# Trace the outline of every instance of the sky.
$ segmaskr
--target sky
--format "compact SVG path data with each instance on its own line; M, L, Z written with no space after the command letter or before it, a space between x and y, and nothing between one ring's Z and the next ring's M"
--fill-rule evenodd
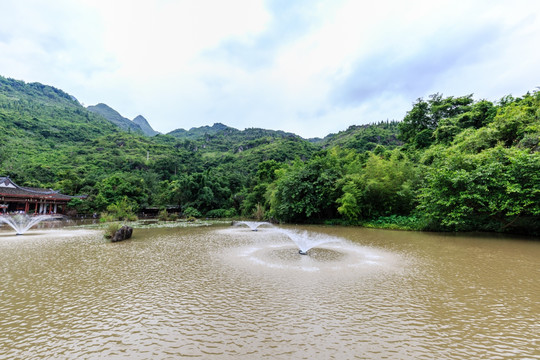
M448 96L474 95L474 99L496 101L507 95L521 96L540 87L540 2L536 0L407 0L145 0L0 0L0 75L28 82L40 82L66 91L86 106L105 103L130 119L142 114L155 130L166 133L179 128L189 129L219 122L241 130L254 127L292 132L306 138L319 137L345 130L350 126L389 120L402 120L417 99L438 93Z

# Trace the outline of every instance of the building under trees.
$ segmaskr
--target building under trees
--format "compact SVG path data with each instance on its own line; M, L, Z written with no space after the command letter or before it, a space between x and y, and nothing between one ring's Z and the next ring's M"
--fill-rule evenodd
M29 214L64 214L66 210L67 204L74 196L65 195L51 189L47 189L27 187L20 186L16 184L8 177L0 177L0 213L23 212Z

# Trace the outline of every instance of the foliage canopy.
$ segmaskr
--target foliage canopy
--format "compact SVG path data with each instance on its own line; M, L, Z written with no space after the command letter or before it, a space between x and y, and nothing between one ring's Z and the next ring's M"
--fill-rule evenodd
M88 111L71 96L55 88L0 77L0 175L12 177L20 185L53 188L73 195L88 194L87 200L70 205L83 213L110 211L122 217L129 212L140 212L149 207L176 207L189 216L251 216L288 222L314 222L337 221L354 224L379 224L390 223L407 228L443 231L464 231L479 230L540 234L540 92L528 93L518 98L508 96L495 103L486 100L474 101L473 96L445 97L440 94L417 100L401 122L389 121L357 126L321 139L305 139L290 133L260 129L237 130L221 124L147 137L133 131L124 131L97 113Z

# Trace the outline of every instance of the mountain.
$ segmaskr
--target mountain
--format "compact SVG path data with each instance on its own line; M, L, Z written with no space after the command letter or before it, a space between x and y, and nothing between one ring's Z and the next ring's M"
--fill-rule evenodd
M122 129L126 131L132 131L138 133L145 134L141 127L137 124L119 114L118 112L107 105L102 103L92 106L88 106L87 109L92 112L100 115Z
M61 90L51 86L44 85L40 83L25 83L24 81L7 78L0 76L0 99L1 103L12 102L30 101L37 104L52 106L59 106L61 105L74 108L82 108L82 105L72 96Z
M103 103L86 108L71 95L53 87L37 83L29 83L0 77L0 176L8 176L20 185L54 189L70 195L81 194L88 196L78 210L87 213L100 212L127 196L137 208L181 203L185 207L194 206L205 213L213 209L233 209L233 213L239 213L242 200L254 182L260 163L269 160L281 163L298 159L307 160L320 148L293 134L277 131L251 128L242 131L220 123L178 131L170 135L144 136L143 131L146 120L141 116L131 121ZM186 192L176 190L177 184L183 188L189 185L190 198L185 198ZM191 187L205 185L200 190Z
M19 152L64 144L69 144L91 140L103 135L115 132L118 129L101 116L87 111L74 97L59 89L38 83L29 83L0 76L0 147L5 144L4 156L0 155L0 160L9 152L17 148Z
M236 129L228 126L221 123L214 123L214 126L209 126L193 127L188 131L184 129L177 129L172 131L167 134L181 139L195 139L204 138L205 136L214 135L221 132L230 131L239 131Z
M150 136L154 136L160 133L154 130L153 129L148 122L142 115L139 115L133 119L133 123L137 124L141 128L145 135Z
M148 136L154 136L160 133L153 129L145 118L141 115L139 115L132 121L124 117L119 113L108 105L101 103L93 106L88 106L87 109L92 112L96 113L102 116L125 131L131 131Z
M198 148L202 148L208 151L225 151L240 152L259 147L282 140L288 140L308 142L297 135L279 130L279 131L256 128L248 128L242 131L218 122L211 126L194 127L187 131L184 129L178 129L166 134L179 139L198 143Z
M215 123L211 126L192 127L188 132L184 129L177 129L166 134L179 139L189 139L193 140L200 139L207 139L214 138L217 136L225 136L234 141L255 140L263 137L280 138L288 138L292 137L297 138L301 138L297 135L279 130L270 130L258 128L248 128L242 131L232 127L219 123Z
M361 152L374 150L379 144L390 149L403 145L403 142L398 139L398 128L399 122L395 121L382 121L378 123L362 125L352 125L346 130L333 134L329 134L323 139L311 139L309 140L326 148L337 146L348 148Z

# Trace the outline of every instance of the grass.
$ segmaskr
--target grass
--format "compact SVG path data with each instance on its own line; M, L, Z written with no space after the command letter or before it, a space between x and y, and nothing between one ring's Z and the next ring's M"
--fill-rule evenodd
M424 227L422 222L419 217L413 216L406 216L390 215L392 216L380 217L360 223L363 227L372 228L388 229L397 230L420 230Z
M104 237L108 239L111 239L120 228L121 226L120 224L115 222L110 222L112 223L108 223L106 228L105 230Z

